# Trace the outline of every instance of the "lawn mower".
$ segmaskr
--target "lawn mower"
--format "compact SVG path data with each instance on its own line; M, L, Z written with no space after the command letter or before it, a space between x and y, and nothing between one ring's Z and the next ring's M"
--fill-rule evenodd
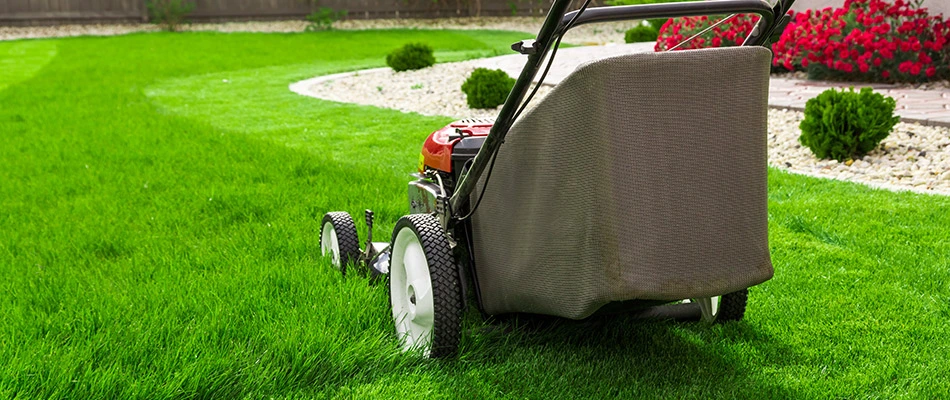
M589 0L575 11L566 12L571 0L554 0L537 38L516 43L511 48L527 56L527 62L496 119L461 119L431 134L425 141L415 179L408 185L409 214L398 220L389 242L372 242L373 212L366 211L367 240L361 247L353 219L345 212L329 212L321 219L320 248L342 272L367 270L375 280L388 281L396 337L404 350L419 350L430 357L448 357L458 352L463 312L471 300L485 316L537 314L578 320L603 312L658 310L664 308L708 322L734 321L744 317L749 288L773 276L767 238L767 104L771 53L768 46L784 30L792 0L779 0L774 6L763 0L719 0L589 8ZM581 65L527 112L526 106L544 80L564 33L576 26L595 22L750 13L761 16L742 46L616 56ZM546 58L549 62L529 95L528 91Z

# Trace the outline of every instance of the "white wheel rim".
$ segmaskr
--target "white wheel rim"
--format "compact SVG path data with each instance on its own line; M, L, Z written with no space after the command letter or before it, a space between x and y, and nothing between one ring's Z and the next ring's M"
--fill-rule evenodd
M695 302L699 304L702 316L702 321L712 323L717 319L721 300L721 296L716 296L712 297L694 299Z
M321 247L322 253L325 257L329 253L332 257L332 263L335 267L340 268L341 264L340 250L338 238L332 223L328 221L323 226L321 237Z
M417 236L409 227L401 229L396 235L393 246L390 268L390 288L393 317L398 338L402 344L404 351L420 350L427 351L431 346L434 323L434 305L429 268L422 245Z

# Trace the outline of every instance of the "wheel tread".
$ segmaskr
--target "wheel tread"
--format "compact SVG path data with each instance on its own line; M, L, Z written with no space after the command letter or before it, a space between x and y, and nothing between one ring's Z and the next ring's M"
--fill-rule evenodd
M328 212L323 218L321 223L319 236L322 240L323 235L323 230L327 222L330 222L335 229L340 250L340 270L343 275L346 275L346 265L356 263L359 259L360 251L358 234L353 220L349 214L345 212Z
M462 304L460 280L454 258L442 227L434 216L427 214L413 214L404 217L397 225L393 237L404 224L408 223L418 236L428 263L433 293L433 302L435 308L431 350L428 355L433 358L444 358L453 356L457 353L461 330Z
M747 304L748 294L748 289L744 289L721 296L719 312L715 322L720 322L737 321L741 320L744 316Z

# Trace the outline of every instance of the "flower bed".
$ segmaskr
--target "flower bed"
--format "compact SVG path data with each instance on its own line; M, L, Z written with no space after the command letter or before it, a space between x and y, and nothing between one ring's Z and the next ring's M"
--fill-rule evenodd
M874 82L920 82L947 79L950 75L950 20L944 20L942 15L932 16L916 2L897 0L892 3L882 0L846 0L843 7L795 13L789 26L773 47L774 54L773 65L790 71L805 70L813 78ZM729 46L740 44L757 20L757 16L739 15L699 36L677 49ZM705 17L688 17L670 20L661 28L656 47L657 51L670 49L680 42L706 29L719 20Z
M682 42L698 34L700 35L674 49L681 50L711 47L724 47L740 45L745 39L746 34L752 30L759 17L755 15L740 14L734 17L704 33L700 33L722 19L723 16L709 16L686 17L670 19L661 27L659 36L654 51L664 51L672 49Z

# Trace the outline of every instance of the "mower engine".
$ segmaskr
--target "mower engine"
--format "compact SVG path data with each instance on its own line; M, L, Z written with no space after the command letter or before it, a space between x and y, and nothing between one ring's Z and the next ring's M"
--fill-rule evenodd
M493 119L465 119L453 123L431 134L424 143L418 166L418 172L412 176L417 179L409 183L408 195L412 214L431 214L438 211L438 198L446 199L454 193L456 183L470 161L474 159L494 123ZM390 242L373 242L373 211L365 210L365 220L367 231L365 245L361 247L358 238L354 221L347 212L331 212L324 215L320 233L322 254L333 256L333 264L345 275L347 265L352 264L360 274L370 273L373 282L379 277L389 273L390 255Z
M409 183L408 195L411 214L426 214L435 212L437 208L437 198L440 194L446 197L451 196L462 173L481 147L493 124L494 119L465 119L454 122L431 134L424 143L418 164L418 173L412 175L418 179Z

